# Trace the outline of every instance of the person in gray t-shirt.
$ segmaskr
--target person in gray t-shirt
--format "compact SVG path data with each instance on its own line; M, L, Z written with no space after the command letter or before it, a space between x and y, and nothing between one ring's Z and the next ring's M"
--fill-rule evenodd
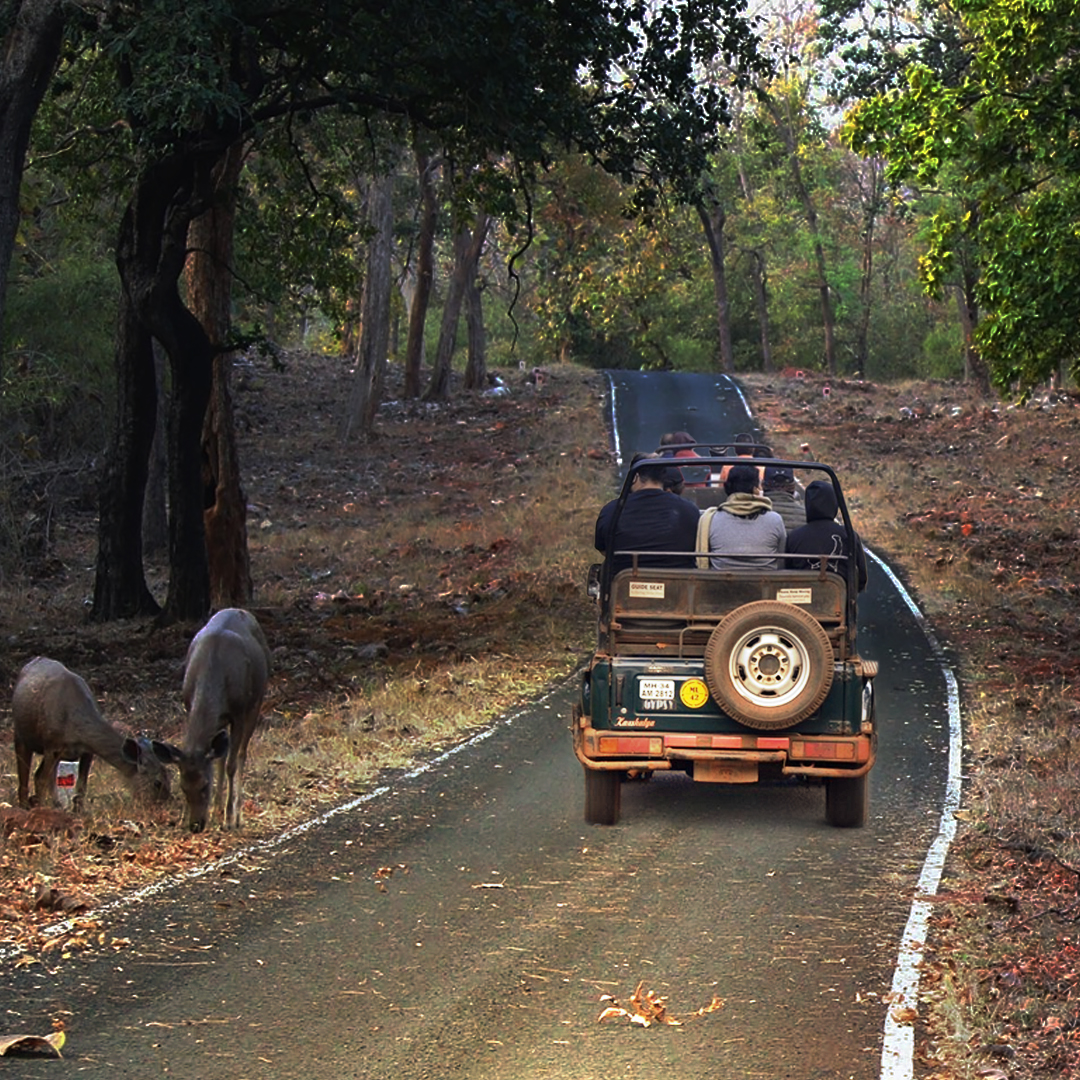
M724 485L728 497L713 516L709 526L710 566L716 569L778 568L779 560L768 557L772 553L781 553L785 551L786 531L781 515L773 510L770 499L757 494L758 470L755 466L738 466L731 467Z

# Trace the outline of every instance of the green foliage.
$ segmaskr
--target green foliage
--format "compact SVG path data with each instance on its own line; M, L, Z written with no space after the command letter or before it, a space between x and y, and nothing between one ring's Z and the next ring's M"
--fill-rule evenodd
M922 378L946 380L961 380L964 374L963 341L962 333L958 324L932 326L922 344L922 351L916 369L917 375Z
M963 240L976 242L982 270L978 294L987 314L977 330L977 342L998 386L1024 392L1065 365L1080 373L1080 268L1077 233L1080 216L1080 152L1071 110L1063 105L1080 95L1080 28L1077 5L1067 0L1025 0L1007 4L997 0L963 0L955 7L971 38L970 65L953 86L925 66L911 69L905 89L882 95L854 109L848 123L848 137L855 149L888 155L893 178L927 184L950 178L961 184L973 213L939 216L923 266L924 283L931 291L939 289Z
M3 407L7 423L15 422L45 455L61 457L73 452L98 454L105 445L113 399L112 351L118 283L115 268L108 261L72 256L50 271L28 279L17 279L9 292L4 333L7 346L3 386Z

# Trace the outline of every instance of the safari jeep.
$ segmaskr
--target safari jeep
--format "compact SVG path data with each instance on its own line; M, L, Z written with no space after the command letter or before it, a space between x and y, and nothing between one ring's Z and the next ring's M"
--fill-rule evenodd
M620 819L621 785L629 778L648 779L657 771L681 770L698 782L750 784L786 778L825 786L825 820L838 827L862 827L868 815L868 774L875 761L876 741L873 686L877 663L859 657L856 647L858 581L856 559L822 555L816 569L712 569L695 558L685 570L639 566L640 552L621 552L632 557L631 568L609 574L614 550L609 550L604 564L593 568L589 588L598 601L598 641L572 714L573 745L585 775L585 820L611 826ZM702 462L679 458L685 477L701 476L703 485L686 488L684 494L704 508L725 498L717 479L732 446L693 447ZM838 523L848 532L847 551L855 552L854 532L837 476L828 465L770 459L762 446L738 464L785 466L802 482L825 479L832 483L839 507ZM628 470L615 513L621 514L636 466ZM789 556L778 561L793 566L805 562Z

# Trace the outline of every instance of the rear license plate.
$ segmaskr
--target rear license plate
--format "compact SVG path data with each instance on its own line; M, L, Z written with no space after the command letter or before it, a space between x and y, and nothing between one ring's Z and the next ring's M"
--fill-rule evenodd
M675 696L675 681L671 679L641 678L638 684L638 691L641 701L658 700L673 700Z
M693 780L700 782L725 783L755 783L758 779L758 767L756 762L699 761L694 761Z

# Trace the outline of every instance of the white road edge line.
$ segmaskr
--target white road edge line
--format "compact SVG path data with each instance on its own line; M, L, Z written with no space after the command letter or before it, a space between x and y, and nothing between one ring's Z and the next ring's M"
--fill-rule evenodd
M361 795L294 826L274 837L252 843L219 859L120 896L80 915L79 920L107 915L134 905L187 882L199 879L258 853L270 852L341 815L349 812L390 792L390 785L381 785ZM435 770L456 755L485 741L502 728L508 726L536 705L542 705L565 688L568 680L563 679L540 698L495 721L489 727L422 764L402 774L402 779L413 779ZM57 937L76 926L75 919L66 919L41 929L44 937ZM0 963L28 951L18 946L0 949Z
M622 466L622 452L617 423L616 422L616 415L617 411L616 407L617 387L614 379L609 371L607 374L610 390L610 399L611 429L613 434L615 461L617 465Z
M878 564L897 590L923 631L942 670L946 682L949 723L949 750L945 797L937 833L927 853L918 882L916 894L900 944L885 1023L880 1080L910 1080L913 1075L914 1040L914 1018L918 1009L919 969L924 953L932 904L930 900L937 892L949 848L957 829L955 814L960 807L962 772L962 724L957 681L940 644L918 606L889 566L868 548L866 554Z

